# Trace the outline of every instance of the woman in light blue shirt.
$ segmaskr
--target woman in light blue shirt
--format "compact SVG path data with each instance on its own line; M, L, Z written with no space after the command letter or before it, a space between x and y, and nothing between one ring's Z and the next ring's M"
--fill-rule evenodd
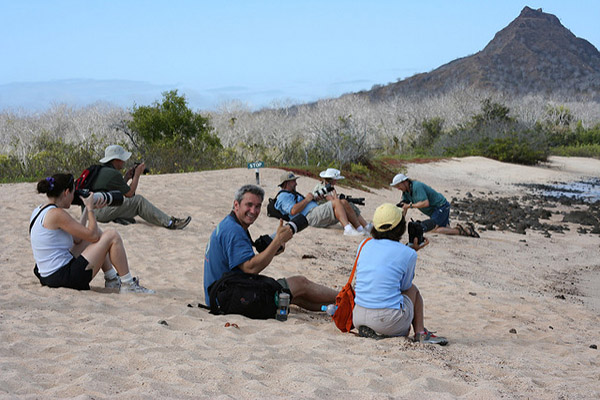
M415 334L415 341L445 345L448 341L444 338L435 336L424 327L423 300L418 288L413 284L417 257L416 251L428 244L427 240L421 245L414 243L414 249L399 242L406 229L406 222L402 210L389 202L377 207L373 220L372 239L365 243L358 258L356 270L355 297L355 307L353 311L353 324L357 327L361 336L375 337L388 336L408 336L412 324Z

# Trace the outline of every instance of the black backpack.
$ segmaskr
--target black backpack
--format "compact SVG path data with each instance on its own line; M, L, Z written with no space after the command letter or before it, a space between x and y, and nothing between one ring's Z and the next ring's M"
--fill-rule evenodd
M267 210L267 216L270 217L278 219L282 219L286 221L289 221L290 219L289 215L285 215L283 214L277 209L275 207L276 200L280 193L284 192L293 193L296 197L296 202L298 198L298 197L297 193L294 193L287 190L285 190L281 189L274 198L270 198L268 199Z
M250 274L242 272L231 271L224 274L222 278L212 283L208 288L209 300L211 313L216 315L223 314L240 314L253 319L264 319L275 318L277 310L276 299L276 295L284 291L291 295L290 289L285 289L274 279L267 276L256 274Z

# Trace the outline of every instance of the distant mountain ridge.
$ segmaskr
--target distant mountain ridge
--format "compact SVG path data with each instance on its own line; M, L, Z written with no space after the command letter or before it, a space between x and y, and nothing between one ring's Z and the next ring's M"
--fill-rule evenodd
M497 33L484 49L473 55L455 60L428 73L421 73L401 81L383 86L375 86L371 90L358 92L359 95L369 96L373 101L382 100L399 95L430 95L445 92L457 87L461 87L497 91L509 95L544 94L586 100L600 101L600 52L587 40L577 37L561 24L558 18L551 14L525 7L517 18L506 27Z

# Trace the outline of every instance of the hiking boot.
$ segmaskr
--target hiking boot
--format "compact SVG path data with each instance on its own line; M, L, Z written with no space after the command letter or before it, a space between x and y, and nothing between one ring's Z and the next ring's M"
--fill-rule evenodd
M426 329L425 328L423 333L417 333L416 332L414 341L417 342L429 344L438 344L442 346L445 346L448 342L447 338L435 336L434 333L435 332L431 332Z
M113 279L105 279L105 288L112 289L120 289L121 285L120 279L118 276Z
M128 284L125 284L121 283L120 289L120 293L137 293L154 294L155 292L154 290L148 289L144 287L139 284L139 278L135 277L134 276L132 283Z
M184 219L180 219L172 216L170 222L166 229L168 229L176 230L183 229L191 222L191 216L188 216L188 217Z

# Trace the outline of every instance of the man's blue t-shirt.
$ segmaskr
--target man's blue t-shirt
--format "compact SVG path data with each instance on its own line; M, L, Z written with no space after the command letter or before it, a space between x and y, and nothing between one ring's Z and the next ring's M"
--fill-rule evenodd
M294 205L303 200L304 200L304 196L300 194L287 191L283 191L278 194L277 199L275 203L275 208L285 215L291 216L291 211ZM310 201L300 213L305 216L314 208L319 205L314 201Z
M234 269L246 261L255 256L250 237L248 233L236 220L233 213L223 219L218 225L212 233L205 252L204 273L204 280L205 302L210 307L209 301L208 288L212 283L221 278L223 274Z
M420 211L429 216L431 216L437 208L441 207L447 203L446 197L434 190L430 186L418 181L412 181L411 191L403 192L402 200L407 203L416 203L425 200L429 200L429 207L419 208Z

